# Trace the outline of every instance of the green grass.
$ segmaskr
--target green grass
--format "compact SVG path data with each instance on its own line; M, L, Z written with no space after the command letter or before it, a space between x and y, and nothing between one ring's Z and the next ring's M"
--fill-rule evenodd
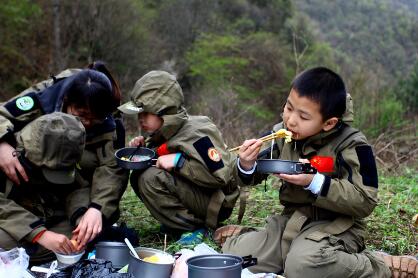
M417 228L413 226L412 221L413 216L418 213L418 174L413 170L401 177L385 176L380 175L379 194L379 203L372 214L367 219L368 236L366 240L367 247L374 250L383 250L391 254L402 254L417 255L418 243ZM159 233L159 224L150 214L143 204L136 196L130 186L122 198L121 205L122 214L120 221L126 222L129 227L135 228L138 232L141 246L164 249L164 235ZM273 178L268 180L266 184L261 184L251 189L244 218L241 224L261 228L264 224L267 216L281 212L282 207L279 203L278 182ZM173 238L167 238L167 251L174 253L180 249ZM237 218L239 201L236 206L232 215L225 223L229 224L237 224ZM217 247L210 238L206 238L205 242L216 249Z
M406 254L417 255L418 251L418 240L417 227L414 227L412 220L413 216L418 213L418 174L415 172L410 173L406 172L404 176L400 177L381 177L379 186L379 203L372 214L368 219L368 237L366 240L367 244L373 249L381 249L393 254Z

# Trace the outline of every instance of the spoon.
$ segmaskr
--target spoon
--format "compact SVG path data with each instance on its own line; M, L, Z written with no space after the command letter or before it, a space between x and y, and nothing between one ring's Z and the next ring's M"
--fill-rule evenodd
M124 240L130 250L137 259L140 259L137 253L132 245L129 240L130 239L125 238Z

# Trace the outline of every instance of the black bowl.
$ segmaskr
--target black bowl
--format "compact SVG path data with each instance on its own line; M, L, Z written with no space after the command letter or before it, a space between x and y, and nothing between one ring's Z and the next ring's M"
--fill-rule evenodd
M309 163L303 163L295 161L284 160L276 159L258 159L257 162L257 169L256 167L257 172L265 174L273 173L294 174L310 173L312 174L316 173L316 169L312 167Z
M153 159L155 156L155 152L152 150L148 148L140 147L142 148L131 147L127 147L118 150L115 152L115 156L117 160L118 165L123 168L125 169L134 170L140 170L145 169L153 165ZM124 160L121 158L126 157L130 157L133 155L146 156L150 158L148 159L138 162L132 161Z

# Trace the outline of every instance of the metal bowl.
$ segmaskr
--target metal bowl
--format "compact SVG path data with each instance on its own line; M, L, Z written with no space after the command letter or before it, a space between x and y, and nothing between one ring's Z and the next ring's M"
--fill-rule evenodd
M99 242L95 245L96 251L96 258L98 258L111 261L114 268L121 268L129 263L129 250L128 246L124 243L120 242L103 241Z
M244 262L243 258L237 256L225 254L212 254L208 255L200 255L188 258L186 262L188 269L188 278L210 278L214 277L221 278L240 278Z
M140 247L134 248L140 259L135 258L131 251L129 263L128 272L132 274L136 277L143 278L169 278L172 272L175 260L174 257L167 253L156 249ZM144 258L149 257L155 255L162 256L169 259L165 262L154 263L145 261L144 262Z
M153 165L153 158L155 157L155 153L152 149L142 147L138 148L134 147L127 147L118 150L115 152L115 156L117 160L118 165L122 168L132 170L140 170L145 169ZM132 155L139 156L146 156L150 158L143 161L136 162L134 161L123 160L122 158L131 157Z

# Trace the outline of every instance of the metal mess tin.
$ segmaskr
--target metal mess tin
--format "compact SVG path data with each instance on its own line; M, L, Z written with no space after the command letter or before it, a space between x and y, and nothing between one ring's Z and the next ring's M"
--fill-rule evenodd
M313 174L318 171L312 167L310 163L304 163L295 161L275 159L258 159L256 168L257 172L267 174L271 173L296 174Z
M119 242L105 241L101 241L103 242L99 242L95 245L96 251L96 258L98 258L111 261L114 268L121 268L129 263L129 248L125 243Z

